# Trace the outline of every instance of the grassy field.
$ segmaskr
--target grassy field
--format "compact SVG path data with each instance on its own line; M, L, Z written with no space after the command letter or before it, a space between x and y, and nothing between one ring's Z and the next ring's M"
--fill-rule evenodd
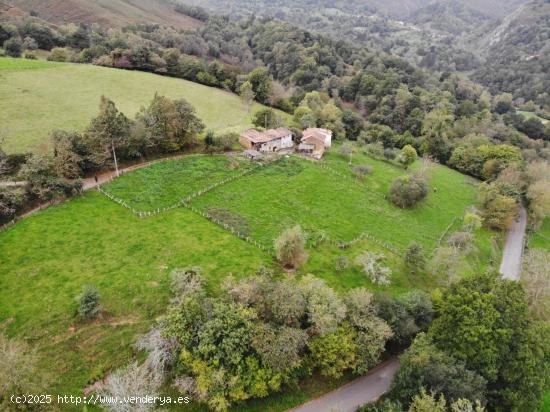
M529 242L529 247L534 248L542 248L546 249L550 251L550 218L547 218L542 224L540 228L535 232L532 235Z
M88 65L4 58L0 58L0 131L8 137L3 146L6 152L12 153L36 149L47 150L49 143L48 135L54 129L84 129L98 110L100 98L103 94L112 99L121 111L132 119L141 106L148 104L156 92L171 98L186 98L197 110L198 114L209 128L218 131L241 131L251 126L251 114L262 106L255 104L250 112L237 95L218 89L183 80L135 71L127 71Z
M123 200L137 210L142 211L148 211L171 206L179 202L182 198L190 195L197 191L228 177L242 173L253 168L254 164L236 156L209 156L195 155L176 160L161 161L147 168L137 170L127 174L104 186L104 190Z
M476 188L468 179L458 173L442 167L435 167L431 170L432 186L437 186L438 190L429 194L427 200L417 207L409 210L400 209L385 199L389 183L396 177L405 174L405 170L365 157L356 157L355 161L373 165L373 174L367 177L365 183L358 183L351 173L346 161L340 155L328 155L328 169L306 160L292 158L222 186L198 198L193 204L206 211L221 208L241 218L248 228L251 236L266 245L271 245L273 241L285 228L299 224L309 231L322 232L334 240L349 242L365 232L403 251L414 239L431 251L443 233L455 218L461 218L467 206L475 204Z
M225 275L247 276L263 265L279 271L271 255L236 237L226 230L183 207L148 218L140 218L97 192L89 193L45 210L18 223L0 235L0 331L27 341L38 349L42 364L53 375L48 392L81 394L82 389L115 368L125 365L135 354L132 344L164 311L169 300L168 281L171 268L194 265L202 268L210 291L216 294ZM364 230L372 230L373 236L401 247L416 236L430 247L453 219L461 217L464 209L474 201L475 189L470 179L442 167L431 169L432 183L440 187L415 211L400 211L382 198L390 177L404 174L403 170L385 163L358 156L356 162L369 162L375 169L365 183L357 184L351 180L345 158L330 154L327 161L340 175L306 161L291 159L288 164L274 164L221 186L195 200L193 205L204 207L213 204L238 224L242 213L252 233L267 242L286 224L301 223L311 231L325 230L331 237L349 239ZM430 291L439 285L439 279L424 273L412 276L405 271L401 257L391 253L371 239L364 239L344 250L326 242L308 248L309 260L296 274L314 273L341 292L360 285L394 294L417 288ZM234 168L235 163L222 156L191 156L186 158L165 161L127 174L104 188L130 202L145 207L164 204L247 167ZM236 407L238 411L282 411L338 384L334 381L314 380L282 394ZM382 252L393 271L392 286L376 287L369 282L359 268L353 265L340 272L335 271L335 259L344 255L350 262L365 250ZM75 298L84 284L92 284L100 289L105 315L94 323L77 322ZM486 266L490 256L490 233L481 231L476 239L478 268ZM458 197L452 196L449 187L462 188ZM423 226L420 219L432 220Z
M549 121L537 115L536 113L527 111L517 111L517 113L522 115L523 116L527 119L535 118L539 120L544 124L548 123Z

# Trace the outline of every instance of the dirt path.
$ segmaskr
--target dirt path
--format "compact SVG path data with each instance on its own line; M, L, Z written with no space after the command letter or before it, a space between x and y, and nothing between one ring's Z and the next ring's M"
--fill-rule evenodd
M500 268L500 272L504 278L519 281L520 277L522 259L523 255L526 229L527 223L527 213L524 207L521 206L519 218L514 221L508 232L504 249Z
M289 410L286 412L327 412L334 410L341 412L355 412L358 407L368 402L376 400L388 390L391 384L393 377L399 366L399 359L393 358L370 371L367 375L361 377L329 393L308 402L298 407Z

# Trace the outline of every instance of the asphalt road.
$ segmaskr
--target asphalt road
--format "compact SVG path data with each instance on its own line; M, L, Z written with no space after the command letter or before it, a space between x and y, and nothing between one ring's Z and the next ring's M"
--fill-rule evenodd
M295 408L291 409L286 412L327 412L331 411L344 412L355 412L358 407L366 403L376 400L388 390L391 384L393 377L399 366L399 361L396 357L383 363L372 370L366 375L359 378L335 390Z
M527 222L527 211L521 206L519 218L514 221L508 232L500 268L500 272L505 279L520 281L521 266L524 248L525 235Z

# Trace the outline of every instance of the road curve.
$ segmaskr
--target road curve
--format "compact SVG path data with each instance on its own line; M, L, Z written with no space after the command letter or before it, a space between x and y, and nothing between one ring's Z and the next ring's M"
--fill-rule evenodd
M332 410L340 412L355 412L358 407L366 403L376 400L388 390L391 384L393 377L399 366L399 361L396 357L383 363L372 370L368 374L357 379L335 390L295 408L289 410L286 412L328 412Z
M527 213L524 207L521 207L518 219L514 221L508 232L504 249L500 268L500 272L505 279L520 281L521 266L524 249L525 236L527 223Z

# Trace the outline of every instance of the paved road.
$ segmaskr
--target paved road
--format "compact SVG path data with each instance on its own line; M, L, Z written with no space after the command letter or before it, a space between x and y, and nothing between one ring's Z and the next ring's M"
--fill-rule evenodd
M359 378L331 392L286 412L328 412L332 410L340 412L355 412L358 407L366 403L377 399L387 391L399 366L399 362L397 358L393 358L375 368L366 375Z
M525 235L527 223L527 213L525 208L521 207L519 217L512 225L508 232L500 268L500 272L504 278L519 281L520 277L522 260L524 248Z

